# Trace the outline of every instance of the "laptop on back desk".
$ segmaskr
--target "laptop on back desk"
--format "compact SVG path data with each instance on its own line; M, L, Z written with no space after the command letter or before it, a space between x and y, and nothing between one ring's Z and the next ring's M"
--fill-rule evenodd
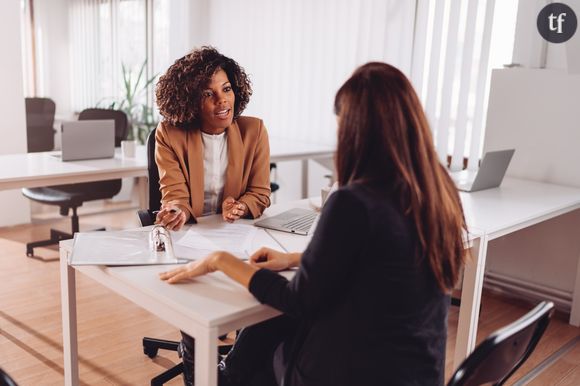
M77 121L63 122L62 126L61 143L62 152L61 157L63 161L69 161L108 158L114 157L115 147L115 120L81 120Z

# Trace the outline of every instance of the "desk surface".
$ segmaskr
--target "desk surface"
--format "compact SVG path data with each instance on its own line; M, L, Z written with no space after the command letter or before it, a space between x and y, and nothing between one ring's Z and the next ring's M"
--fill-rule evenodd
M476 228L486 233L487 237L492 239L507 233L530 226L575 209L580 208L580 189L520 179L506 178L499 188L485 190L477 192L460 194L467 222L469 228Z
M100 181L110 179L128 177L140 177L147 176L147 159L145 146L137 146L136 158L123 158L120 149L115 149L115 158L63 162L60 158L54 156L57 152L46 152L0 155L0 190L31 187L37 187L93 181ZM315 158L330 157L334 152L334 147L281 139L270 138L271 162L290 160L301 160Z
M269 140L270 144L270 157L272 162L290 160L307 159L332 157L336 149L335 146L317 144L271 137Z
M75 269L108 286L103 280L108 281L107 276L120 283L135 296L142 294L148 304L162 304L171 309L171 313L176 313L205 327L220 327L226 325L230 328L231 324L260 313L279 314L279 312L259 303L247 290L220 272L210 274L185 283L170 285L158 278L158 273L171 269L172 265L155 266L110 267L102 266L75 266ZM296 251L304 250L311 237L296 235L274 231L269 232L285 249ZM309 200L303 200L292 203L275 205L267 211L268 215L272 215L292 207L309 207ZM61 241L61 249L70 251L73 240ZM294 275L293 270L281 273L290 279ZM213 221L213 216L199 219L200 222ZM251 223L255 220L238 220L242 222Z
M136 158L123 158L119 148L115 149L115 154L113 158L64 162L59 158L54 156L57 152L49 152L0 155L0 190L27 187L35 187L80 182L95 181L126 177L139 177L147 175L147 164L144 146L138 146Z

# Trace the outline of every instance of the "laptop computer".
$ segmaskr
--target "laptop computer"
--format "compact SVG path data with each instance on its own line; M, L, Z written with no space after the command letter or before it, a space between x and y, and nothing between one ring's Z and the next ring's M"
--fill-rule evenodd
M260 227L291 233L303 235L308 235L310 229L320 213L311 210L299 208L295 208L286 211L274 216L255 222L254 225Z
M81 120L79 121L63 122L62 126L61 141L61 154L56 156L60 156L63 161L88 160L89 159L110 158L114 157L115 147L115 120Z
M479 168L477 171L465 170L458 172L449 173L460 191L473 192L493 188L500 186L515 151L515 149L507 149L509 150L492 151L486 152Z

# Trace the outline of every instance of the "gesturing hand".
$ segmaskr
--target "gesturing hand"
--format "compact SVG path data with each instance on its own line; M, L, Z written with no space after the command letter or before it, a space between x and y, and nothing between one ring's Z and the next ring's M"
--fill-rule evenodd
M236 201L233 197L227 197L222 204L222 216L224 220L231 223L239 219L244 216L248 213L248 208L246 204L240 201Z
M168 205L163 208L157 213L155 223L165 226L168 230L172 230L176 231L180 230L183 226L189 219L189 212L180 208L176 205Z
M298 254L285 253L271 249L266 247L262 247L251 256L250 255L249 261L251 265L261 268L265 268L274 271L279 271L287 269L296 265L296 255Z

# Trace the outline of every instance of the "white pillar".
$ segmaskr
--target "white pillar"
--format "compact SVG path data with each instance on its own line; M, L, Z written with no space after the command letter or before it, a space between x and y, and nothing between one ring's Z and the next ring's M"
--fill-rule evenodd
M0 154L9 154L27 152L25 108L23 89L23 77L21 47L20 2L12 0L4 2L2 6L3 10L0 25L0 47L2 51L2 59L0 59L0 83L2 87L0 94L0 115L2 119L0 123ZM30 210L29 201L22 196L19 190L0 191L0 226L30 222Z

